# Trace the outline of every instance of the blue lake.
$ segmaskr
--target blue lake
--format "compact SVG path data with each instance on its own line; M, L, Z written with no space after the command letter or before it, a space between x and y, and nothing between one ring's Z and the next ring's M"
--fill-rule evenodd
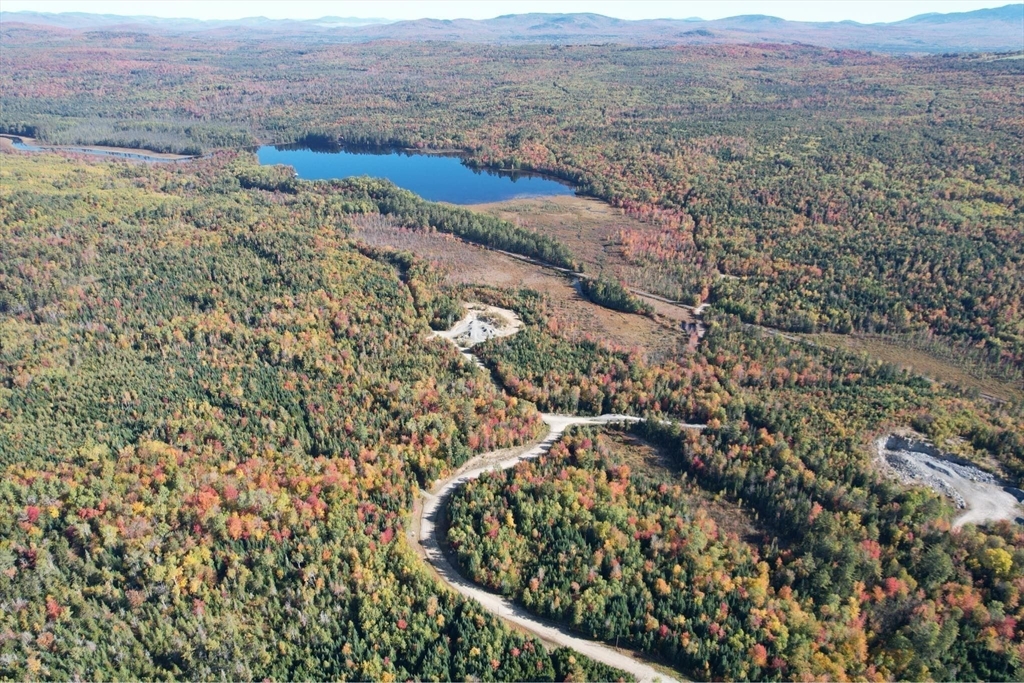
M299 178L311 180L337 179L363 175L388 179L396 185L409 190L428 200L462 204L488 203L518 198L574 194L572 186L548 178L535 175L474 169L466 165L457 157L389 150L382 151L344 150L319 151L304 147L290 146L262 146L257 151L259 162L264 165L283 164L293 167Z

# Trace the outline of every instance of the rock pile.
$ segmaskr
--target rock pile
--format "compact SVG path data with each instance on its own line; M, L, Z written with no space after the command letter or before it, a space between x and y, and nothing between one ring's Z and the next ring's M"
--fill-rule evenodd
M924 441L894 435L878 441L879 455L900 480L908 484L917 483L926 485L953 500L958 508L963 509L968 507L967 501L954 485L957 480L967 481L984 484L1000 485L999 480L994 476L974 466L960 462Z
M500 331L493 325L479 318L470 320L465 328L454 340L460 347L467 348L501 335Z

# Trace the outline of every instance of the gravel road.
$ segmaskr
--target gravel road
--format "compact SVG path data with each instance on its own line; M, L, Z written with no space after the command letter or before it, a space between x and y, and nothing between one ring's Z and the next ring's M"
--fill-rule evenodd
M472 459L458 472L437 484L431 492L424 492L419 527L419 541L425 557L447 584L464 596L475 600L492 613L527 630L546 641L571 648L595 660L632 674L640 681L671 681L675 680L636 658L601 643L575 636L565 627L532 615L528 611L499 595L486 590L464 578L442 549L437 526L446 499L456 488L488 471L510 468L522 460L538 457L548 451L570 425L580 424L597 425L626 422L637 422L639 418L622 415L604 415L597 417L579 417L544 414L543 419L551 430L543 440L518 455L507 456L507 451L502 453L503 458L497 461L492 454L484 454Z
M438 526L446 500L456 488L488 471L511 468L518 462L545 454L570 425L601 425L641 421L639 417L614 414L596 416L577 416L542 414L542 419L550 430L542 441L518 451L508 449L477 455L447 479L437 482L429 492L423 492L418 520L413 525L419 529L419 542L423 556L450 587L464 596L475 600L492 613L523 628L545 641L573 649L595 660L632 674L640 681L663 681L667 683L676 680L629 654L601 643L576 636L566 627L538 617L512 602L473 583L464 577L442 549ZM490 338L513 335L521 329L522 323L513 311L474 303L467 305L467 315L446 332L435 332L434 336L445 338L457 346L461 353L480 367L484 366L469 350L475 344ZM690 428L703 429L705 425L682 425Z

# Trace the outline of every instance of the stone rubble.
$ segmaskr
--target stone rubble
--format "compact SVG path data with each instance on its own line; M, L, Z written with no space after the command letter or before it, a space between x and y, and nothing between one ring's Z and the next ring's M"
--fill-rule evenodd
M980 487L990 486L998 490L1006 486L997 477L974 466L959 461L954 457L944 453L926 441L897 435L892 435L877 440L879 458L898 479L905 484L923 484L952 500L958 509L965 510L971 507L971 502L965 498L964 491L974 495Z

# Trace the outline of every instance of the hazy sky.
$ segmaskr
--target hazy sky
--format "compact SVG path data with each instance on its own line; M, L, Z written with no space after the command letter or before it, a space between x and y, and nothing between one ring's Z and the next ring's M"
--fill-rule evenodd
M3 9L8 11L75 12L209 19L235 19L254 16L273 18L311 19L327 16L415 19L427 17L442 19L466 18L483 19L505 14L533 12L592 12L626 19L698 17L712 19L743 14L767 14L792 20L821 21L855 20L864 23L897 21L915 15L932 12L958 12L1011 4L1011 0L634 0L325 0L4 0Z

